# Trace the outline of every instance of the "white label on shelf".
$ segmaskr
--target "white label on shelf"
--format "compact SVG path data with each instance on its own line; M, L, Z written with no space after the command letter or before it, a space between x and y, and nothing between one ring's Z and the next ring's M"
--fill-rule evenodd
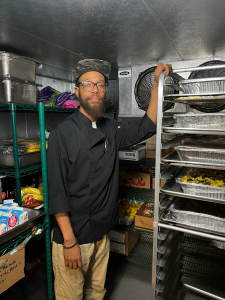
M115 243L111 241L110 244L110 249L111 251L123 254L125 254L125 246L126 245L122 244Z
M125 234L120 233L113 230L111 230L110 233L110 239L116 241L120 243L124 243L125 241Z

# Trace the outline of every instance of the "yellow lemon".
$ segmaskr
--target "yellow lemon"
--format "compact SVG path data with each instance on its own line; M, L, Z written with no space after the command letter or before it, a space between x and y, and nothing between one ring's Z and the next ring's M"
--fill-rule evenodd
M119 216L120 218L124 218L125 215L122 213L120 213Z
M126 216L123 218L128 219L129 219L129 216Z
M121 213L125 213L126 212L124 208L121 208L120 211Z
M128 207L126 210L126 214L127 212L129 214L131 211L130 207L129 209Z

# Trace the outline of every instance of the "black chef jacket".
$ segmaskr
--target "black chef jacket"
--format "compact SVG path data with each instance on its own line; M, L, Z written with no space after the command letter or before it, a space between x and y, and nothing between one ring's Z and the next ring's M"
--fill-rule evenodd
M156 126L146 113L140 122L135 121L128 124L124 124L107 118L101 118L97 123L97 129L92 128L92 121L88 118L77 109L74 113L56 126L51 132L48 145L48 154L47 158L48 166L49 200L49 210L50 214L55 214L65 212L69 213L72 228L79 244L83 244L95 242L99 240L115 226L118 220L118 197L119 175L119 158L118 153L120 149L136 144L152 136L156 130ZM60 228L55 220L53 240L57 243L63 244L63 237Z

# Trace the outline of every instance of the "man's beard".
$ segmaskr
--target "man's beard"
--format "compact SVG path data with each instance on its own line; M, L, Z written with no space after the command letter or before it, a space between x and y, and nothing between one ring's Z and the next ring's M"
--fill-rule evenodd
M101 101L97 103L92 105L89 102L89 100L93 98L93 97L84 98L80 97L79 98L80 105L85 111L92 119L97 120L101 117L104 112L106 108L106 98L105 96L103 97L99 97L97 98Z

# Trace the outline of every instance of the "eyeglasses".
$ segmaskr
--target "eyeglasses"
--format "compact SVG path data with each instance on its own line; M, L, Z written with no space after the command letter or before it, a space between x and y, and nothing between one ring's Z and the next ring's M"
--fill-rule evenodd
M91 92L94 88L95 84L96 85L99 91L102 92L106 91L108 84L106 82L102 82L94 83L90 81L84 81L77 84L78 87L81 84L83 87L84 91L89 92Z

